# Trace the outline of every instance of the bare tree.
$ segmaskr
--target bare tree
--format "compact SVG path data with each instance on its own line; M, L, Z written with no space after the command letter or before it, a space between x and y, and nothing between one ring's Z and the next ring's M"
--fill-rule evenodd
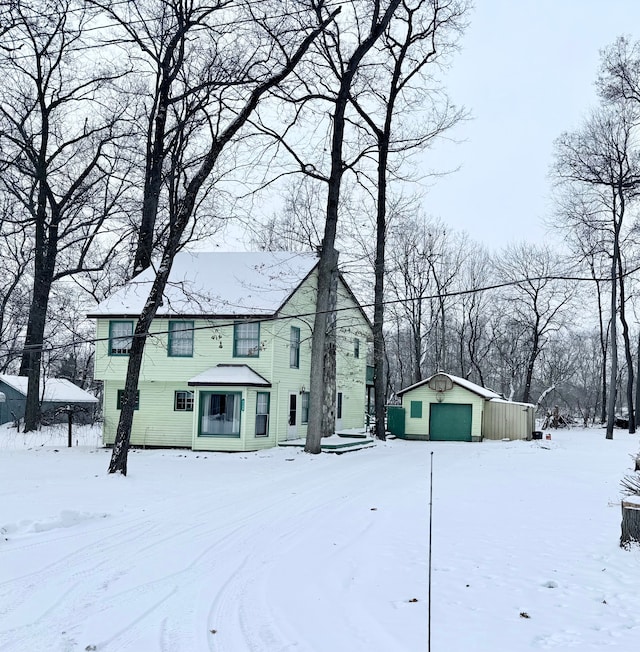
M145 191L137 268L142 267L149 254L149 231L156 226L161 196L166 217L157 249L160 258L152 286L136 325L132 339L120 414L109 471L125 474L136 392L147 335L163 296L175 255L189 238L190 230L205 192L215 192L215 181L212 177L222 153L232 146L260 102L294 71L313 42L334 19L340 9L324 12L324 1L316 4L322 16L318 21L306 2L293 2L284 7L281 3L264 2L259 4L237 0L196 3L177 0L144 3L95 2L122 33L122 42L136 45L139 58L147 63L162 91L160 96L154 91L147 122L145 180L156 168L161 171L161 185L150 182ZM143 12L138 20L130 22L127 11L132 10ZM147 210L154 218L149 222ZM159 143L158 149L148 143Z
M541 352L549 340L549 335L563 328L575 291L567 282L557 279L563 272L558 257L547 247L523 243L505 248L498 260L498 268L502 281L512 283L503 291L502 302L505 312L513 322L520 325L525 335L526 355L526 368L520 401L530 403L533 375L536 362Z
M0 373L6 373L21 356L21 334L26 325L29 302L29 273L31 268L33 251L30 231L14 224L16 205L5 195L0 200L0 256L2 260L2 275L0 279Z
M610 374L606 438L613 438L616 397L615 390L618 373L617 332L617 317L619 313L622 323L628 369L627 398L631 425L633 417L633 375L629 334L624 305L624 246L628 225L628 204L636 197L639 181L638 154L632 146L637 117L632 108L625 103L613 103L595 110L577 132L561 135L556 144L555 173L559 181L561 193L582 195L589 210L566 213L566 224L571 228L587 229L610 258Z
M390 167L399 154L405 156L413 150L425 148L430 142L451 128L464 117L464 111L451 106L445 94L438 88L434 89L434 76L429 70L442 64L444 57L455 43L455 34L460 32L467 3L459 0L421 0L414 3L402 2L377 45L380 62L360 93L351 97L356 110L373 135L376 160L375 193L376 199L376 241L374 271L375 276L373 332L374 344L374 387L377 433L378 438L385 439L384 419L385 389L384 358L384 302L385 246L387 235L387 197L389 176L398 173ZM441 302L442 314L442 335L444 339L444 302ZM444 355L444 346L439 351Z
M325 373L327 344L327 332L330 325L331 301L331 290L336 286L338 270L338 253L335 247L342 180L345 170L344 160L345 130L348 123L347 109L356 76L365 57L383 34L401 0L391 0L387 3L377 0L363 2L352 0L349 4L350 14L349 19L354 21L355 28L349 36L341 34L338 28L328 32L320 42L320 52L337 81L335 94L331 93L332 99L331 123L332 129L330 149L330 170L327 181L327 197L326 218L318 271L317 299L312 341L309 418L305 452L320 453L323 427L328 421L324 413L327 407L332 405L331 390L327 394ZM335 376L333 382L335 395Z
M118 165L117 138L118 113L104 110L105 91L116 74L99 68L88 55L85 35L88 25L86 12L70 0L56 0L46 5L28 0L18 0L9 8L13 24L2 36L3 46L0 50L0 70L5 80L5 88L0 106L0 186L20 207L14 218L15 226L26 230L33 239L33 281L20 374L28 376L28 391L25 410L25 430L36 429L39 417L39 390L43 340L49 298L53 284L60 279L91 267L99 268L103 262L93 260L93 243L104 236L117 203L113 198L122 190L122 182L113 174ZM108 195L107 209L95 200Z

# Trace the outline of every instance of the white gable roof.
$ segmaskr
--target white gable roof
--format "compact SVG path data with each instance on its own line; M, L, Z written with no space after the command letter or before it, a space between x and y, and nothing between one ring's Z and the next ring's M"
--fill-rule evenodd
M199 374L188 381L189 386L233 385L246 386L260 386L269 387L272 385L266 379L245 364L220 364Z
M52 378L44 380L44 397L42 397L42 387L43 383L41 379L39 394L43 401L48 402L71 403L97 403L98 399L92 395L78 387L66 379ZM26 396L28 381L27 377L10 375L0 374L0 381L5 383L20 393Z
M443 375L449 377L453 383L486 399L497 399L502 398L499 394L474 383L466 379L449 374L440 372L436 375ZM431 377L399 391L398 396L428 383L433 376Z
M271 252L181 252L176 256L164 294L163 304L158 310L157 315L270 315L276 312L318 263L318 257L311 253ZM94 308L89 316L137 315L141 312L155 276L154 269L149 269L139 275Z

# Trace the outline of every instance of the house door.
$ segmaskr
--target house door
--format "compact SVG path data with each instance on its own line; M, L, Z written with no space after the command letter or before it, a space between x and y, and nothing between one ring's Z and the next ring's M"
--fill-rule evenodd
M298 420L297 415L297 393L289 393L289 400L288 423L287 439L296 439L298 436L298 431L297 424Z
M472 405L468 404L436 403L430 403L430 422L429 426L430 440L445 441L471 441L472 419Z
M342 420L343 400L343 396L342 392L338 392L336 399L336 418L335 427L336 431L342 430Z

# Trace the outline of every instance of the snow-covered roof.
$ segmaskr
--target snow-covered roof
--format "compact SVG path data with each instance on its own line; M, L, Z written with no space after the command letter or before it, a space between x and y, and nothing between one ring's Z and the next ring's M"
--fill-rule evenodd
M97 403L99 399L78 387L66 379L54 378L49 378L44 381L44 397L42 394L43 381L40 382L40 390L39 394L43 401L47 402L66 403ZM20 393L26 396L28 381L27 377L11 375L0 374L0 381L4 383Z
M498 399L502 398L499 394L474 383L466 379L449 374L439 372L437 375L447 376L453 383L486 399ZM429 383L429 382L433 376L430 377L404 389L401 390L396 394L401 395L407 392Z
M284 303L318 263L318 257L311 253L273 252L181 252L175 258L164 295L163 303L156 315L222 316L237 315L270 315L276 313ZM133 279L90 311L90 317L107 316L136 316L141 312L155 276L155 270L150 268Z
M530 403L519 402L507 400L508 399L498 398L494 398L489 400L492 402L499 403L506 403L512 405L518 405L529 408L529 407L533 408L537 407L536 406Z
M270 387L271 383L262 376L245 364L219 364L189 379L188 384L191 386L220 386L224 385L243 386L257 386Z

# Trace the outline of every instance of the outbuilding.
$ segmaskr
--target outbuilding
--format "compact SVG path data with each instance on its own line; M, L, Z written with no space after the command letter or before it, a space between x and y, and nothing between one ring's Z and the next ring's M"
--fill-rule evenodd
M41 382L40 390L41 408L42 412L50 414L53 419L56 409L70 406L90 412L99 404L97 398L65 379L55 378L50 378ZM4 400L0 400L0 424L24 418L28 378L23 376L0 374L0 393L4 396Z
M399 408L393 408L388 421L390 432L401 438L438 441L480 441L484 438L491 439L530 439L535 428L534 405L507 401L495 392L457 376L440 372L397 393L403 402Z

